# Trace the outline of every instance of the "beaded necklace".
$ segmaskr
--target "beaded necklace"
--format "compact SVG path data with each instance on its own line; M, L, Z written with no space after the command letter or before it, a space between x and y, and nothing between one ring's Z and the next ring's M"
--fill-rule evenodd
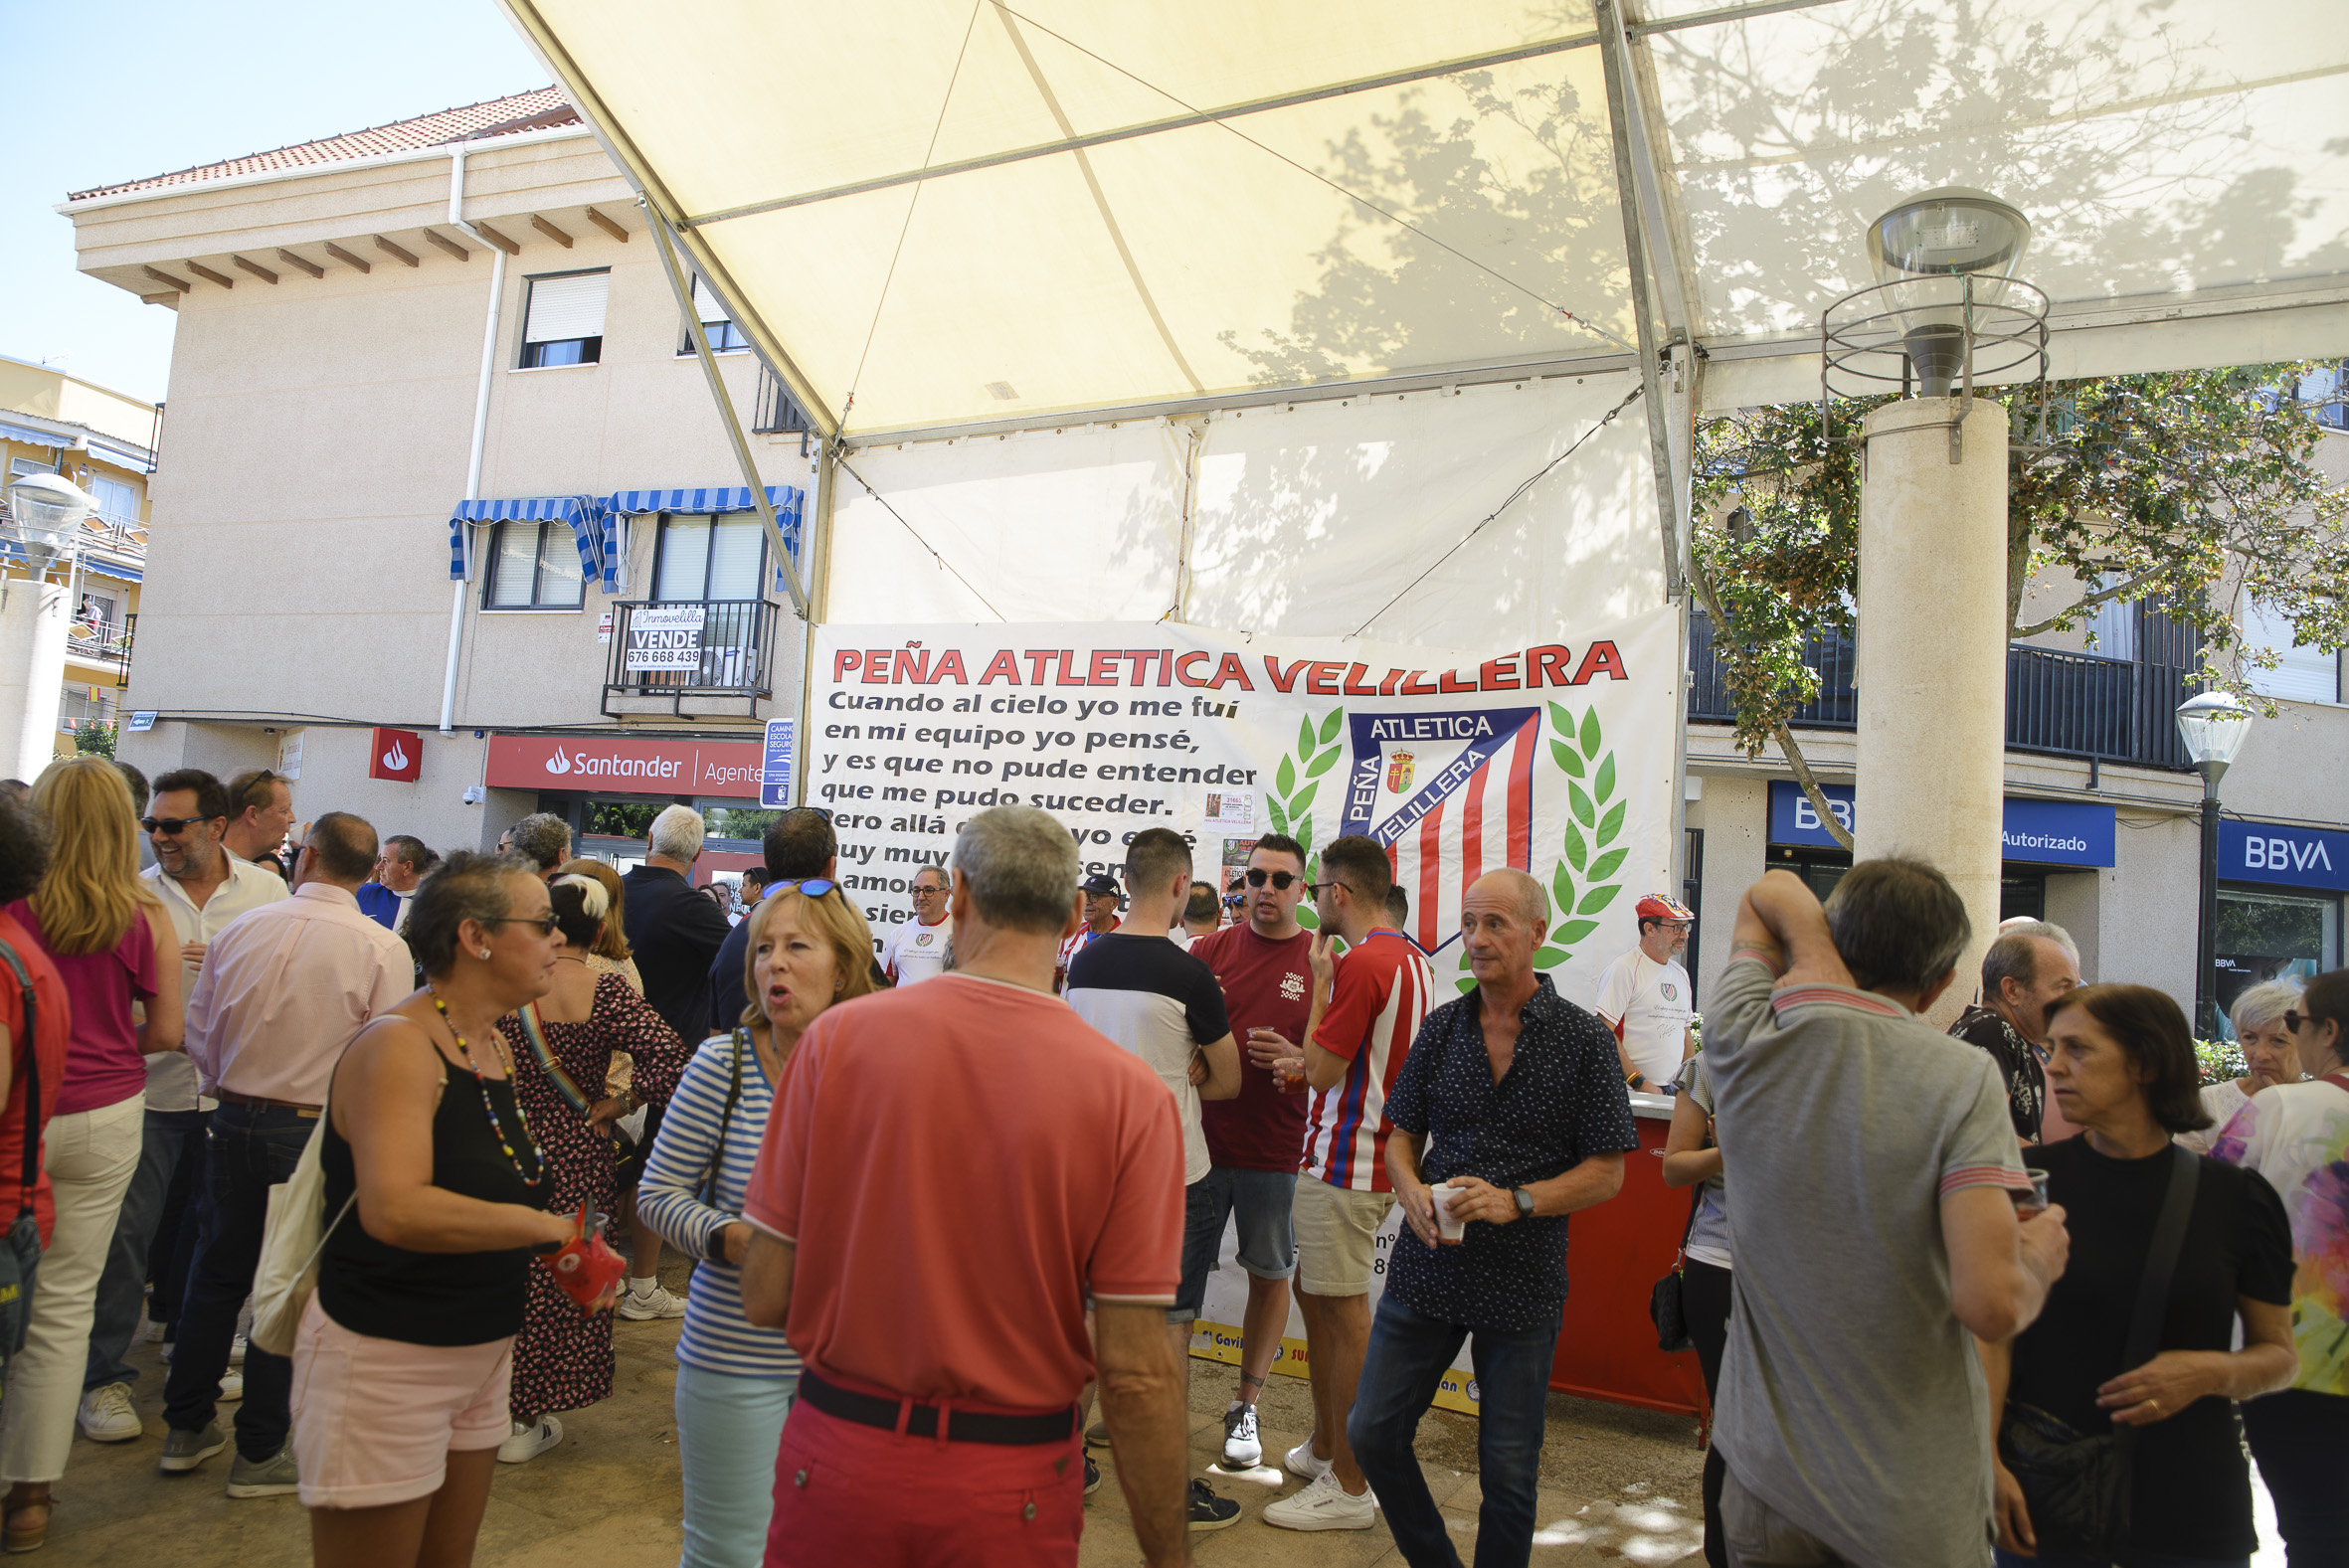
M518 1176L527 1187L535 1188L541 1184L544 1174L544 1154L529 1131L526 1115L517 1095L514 1108L525 1141L529 1143L538 1172L536 1176L524 1174L521 1162L499 1120L484 1077L475 1060L468 1041L455 1027L443 1000L437 991L431 991L437 1011L463 1055L466 1066L475 1080L492 1132ZM500 1044L499 1051L501 1064L505 1066L509 1085L514 1067Z

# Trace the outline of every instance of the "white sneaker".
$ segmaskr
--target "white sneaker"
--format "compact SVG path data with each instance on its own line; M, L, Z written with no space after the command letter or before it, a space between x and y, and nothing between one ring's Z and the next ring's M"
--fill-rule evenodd
M1282 1528L1304 1531L1370 1528L1375 1521L1373 1503L1367 1489L1359 1497L1347 1493L1334 1474L1326 1473L1290 1496L1267 1505L1262 1515L1266 1523Z
M233 1339L229 1357L229 1365L239 1367L243 1366L246 1360L248 1345L248 1338L240 1333Z
M109 1443L131 1441L143 1435L143 1423L134 1410L128 1386L117 1382L102 1385L85 1394L79 1405L77 1423L82 1435L94 1442Z
M144 1326L143 1335L146 1343L159 1343L164 1340L165 1324L158 1320L149 1319Z
M1285 1452L1282 1468L1292 1474L1308 1481L1315 1481L1330 1473L1333 1462L1315 1457L1310 1436L1305 1442Z
M241 1401L244 1393L244 1376L242 1372L233 1368L224 1374L217 1397L217 1403L231 1403Z
M548 1415L533 1427L514 1422L511 1436L497 1448L497 1462L507 1464L525 1464L558 1446L563 1438L563 1427L554 1416Z
M683 1317L687 1309L687 1301L670 1293L656 1283L648 1292L639 1292L632 1279L616 1304L616 1312L619 1317L633 1320L670 1319Z
M1255 1406L1247 1404L1235 1404L1227 1408L1224 1417L1225 1436L1222 1449L1222 1460L1225 1469L1240 1470L1253 1469L1261 1463L1262 1453Z

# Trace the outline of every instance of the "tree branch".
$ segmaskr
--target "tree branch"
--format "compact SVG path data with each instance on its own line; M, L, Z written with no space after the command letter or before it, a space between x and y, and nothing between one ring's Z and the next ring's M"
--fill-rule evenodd
M1854 851L1853 837L1835 814L1788 724L1781 719L1772 724L1773 737L1818 817L1833 839L1848 852ZM1690 578L1714 626L1715 637L1726 641L1733 652L1741 652L1743 646L1721 609L1709 573L1692 551Z
M2134 591L2165 575L2171 568L2165 563L2137 575L2113 587L2084 596L2066 610L2033 625L2012 627L2009 638L2020 638L2038 634L2055 628L2057 624L2078 610L2131 595Z

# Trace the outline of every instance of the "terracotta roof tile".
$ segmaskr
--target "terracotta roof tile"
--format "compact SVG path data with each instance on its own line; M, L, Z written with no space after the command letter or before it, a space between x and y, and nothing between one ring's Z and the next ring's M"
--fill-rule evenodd
M185 185L255 173L339 162L383 154L442 146L464 140L483 139L579 122L579 116L558 88L552 87L461 106L361 130L136 180L71 193L70 200Z

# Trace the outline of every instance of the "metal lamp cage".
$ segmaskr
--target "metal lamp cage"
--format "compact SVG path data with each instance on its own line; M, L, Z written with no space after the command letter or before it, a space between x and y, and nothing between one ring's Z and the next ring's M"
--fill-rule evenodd
M1912 276L1856 290L1832 303L1821 315L1821 412L1823 429L1831 400L1916 395L1920 379L1915 353L1920 337L1915 317L1928 314L1939 319L1937 346L1956 357L1948 394L1956 404L1950 428L1951 462L1960 460L1962 423L1977 385L2027 383L2036 386L2042 438L2047 424L2048 332L2049 295L2028 281L1974 273Z

